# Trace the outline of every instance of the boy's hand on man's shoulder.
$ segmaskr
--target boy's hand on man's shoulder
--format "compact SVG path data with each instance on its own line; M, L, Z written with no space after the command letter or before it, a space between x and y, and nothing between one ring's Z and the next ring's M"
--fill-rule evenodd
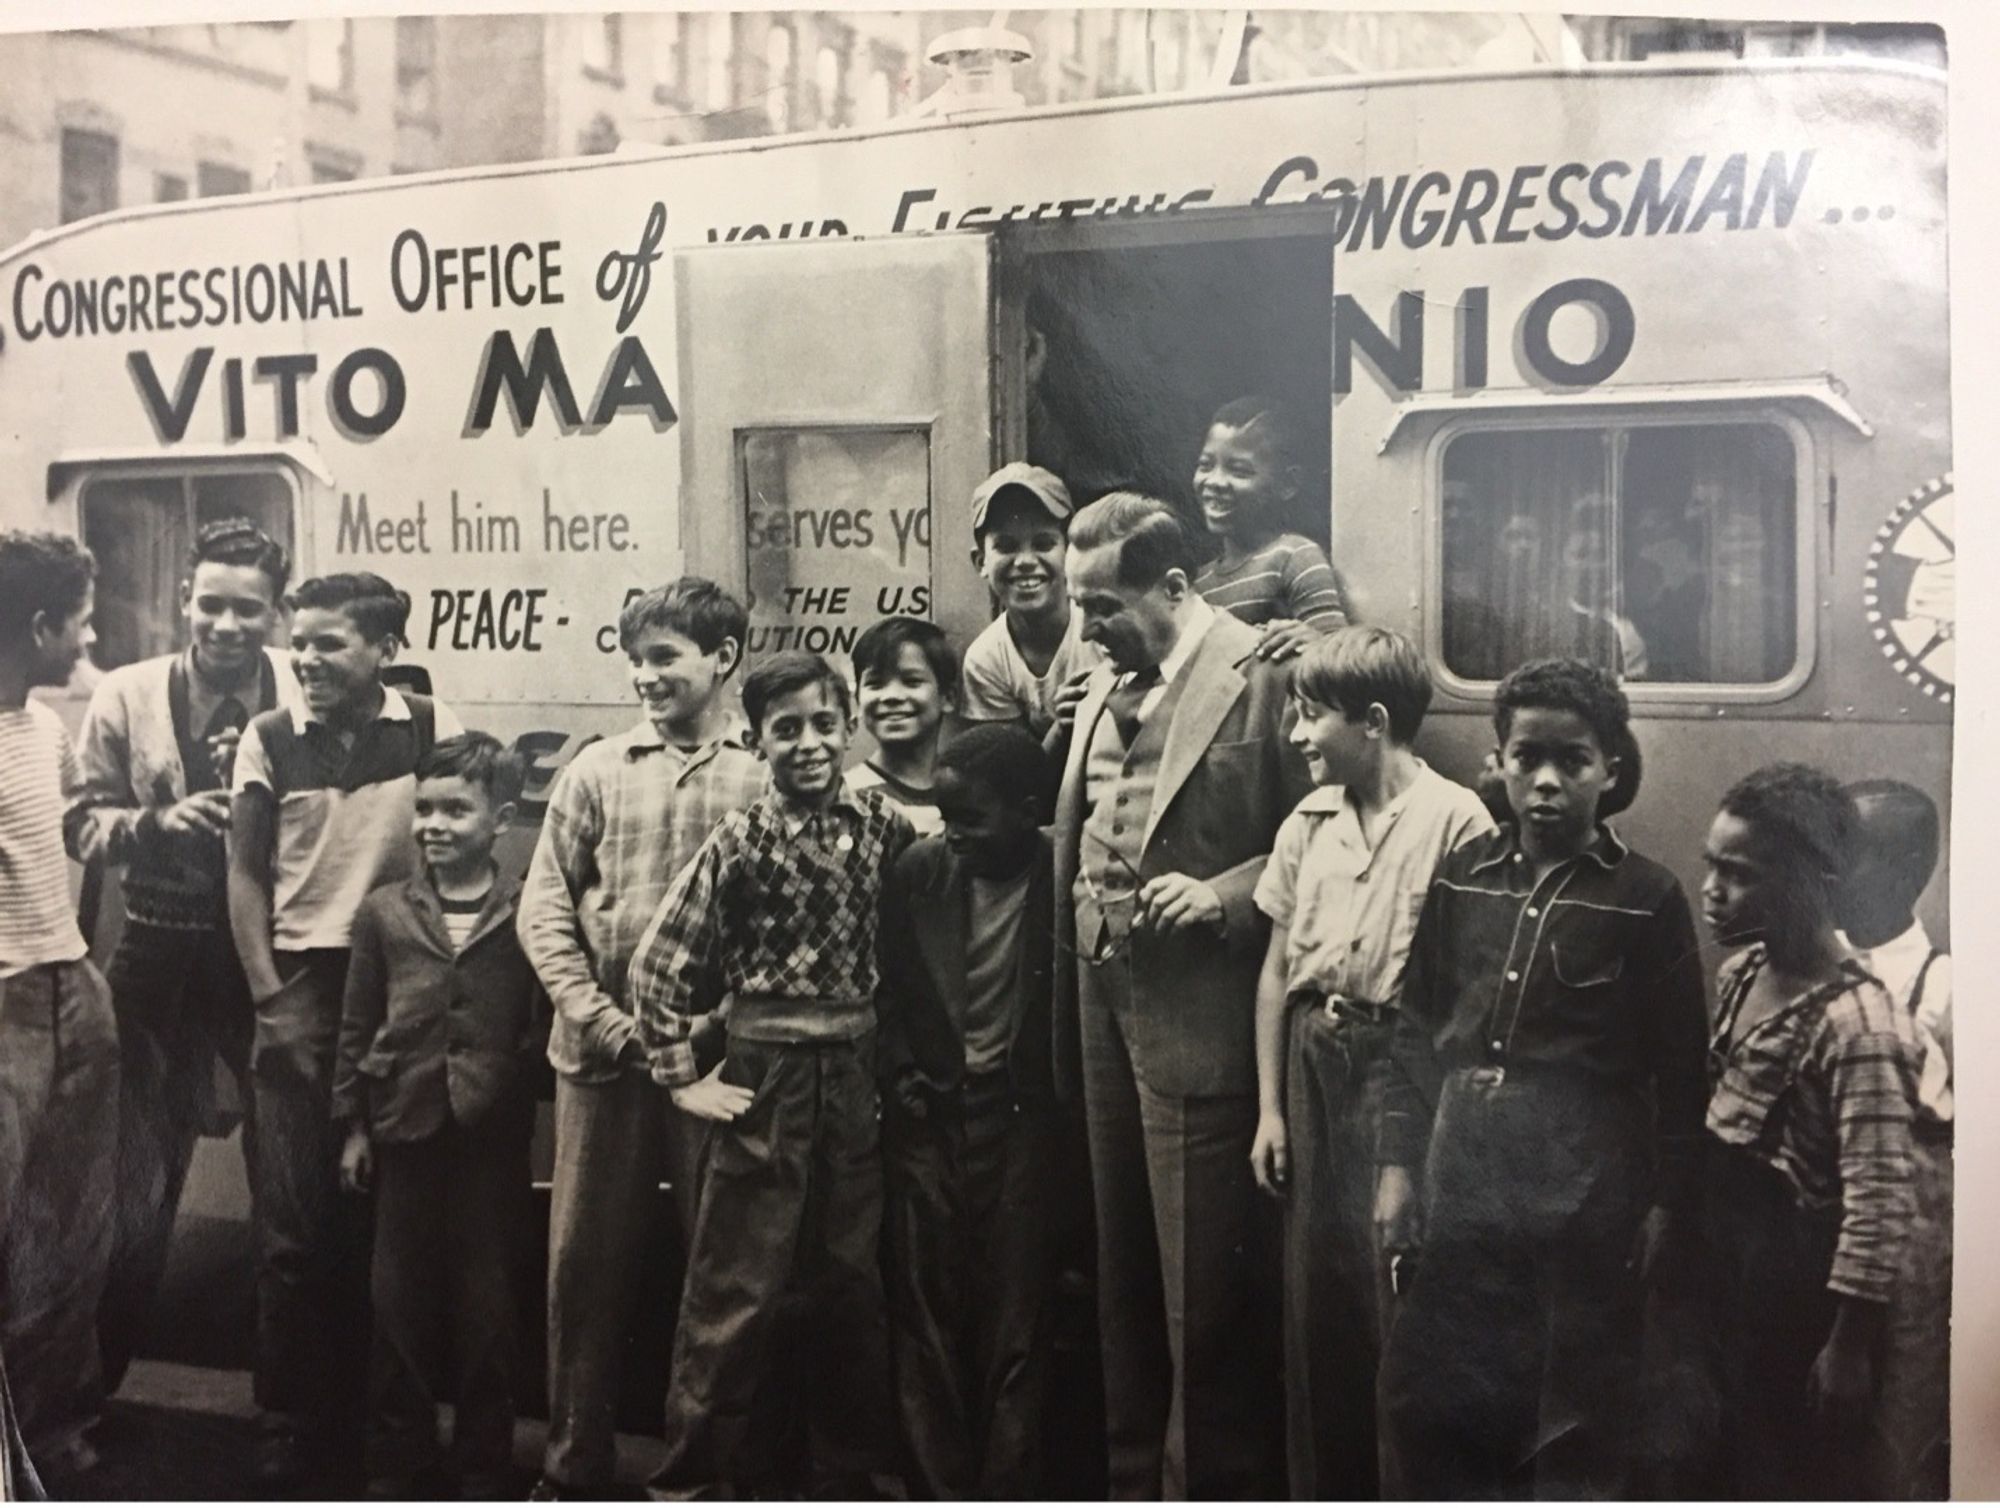
M721 1077L723 1065L719 1064L704 1077L690 1084L673 1087L669 1092L675 1107L697 1118L725 1123L731 1122L749 1108L753 1098L752 1091L745 1087L725 1082Z

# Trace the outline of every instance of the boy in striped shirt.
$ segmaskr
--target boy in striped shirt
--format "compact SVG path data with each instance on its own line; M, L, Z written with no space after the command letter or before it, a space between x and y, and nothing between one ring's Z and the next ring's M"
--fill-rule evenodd
M110 1257L118 1116L119 1048L107 984L91 961L72 906L62 829L65 800L80 784L70 740L53 710L28 699L32 690L64 686L92 641L95 561L75 540L50 534L0 534L0 1352L6 1355L29 1453L58 1492L95 1461L82 1433L93 1423L100 1377L95 1316Z

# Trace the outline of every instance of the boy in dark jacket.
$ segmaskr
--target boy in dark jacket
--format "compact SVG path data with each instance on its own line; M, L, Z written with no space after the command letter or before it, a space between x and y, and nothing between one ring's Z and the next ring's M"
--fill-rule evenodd
M455 1450L468 1497L504 1497L512 1446L516 1319L528 1238L529 1146L534 1104L532 1071L545 1027L534 977L514 928L519 881L499 874L492 859L494 839L512 817L522 784L521 762L487 734L472 733L440 742L418 762L413 831L424 861L417 875L372 891L356 915L333 1093L333 1115L344 1131L340 1178L346 1191L376 1193L369 1460L372 1495L409 1498L440 1463L435 1396L446 1352L457 1358Z
M884 1093L885 1269L899 1407L911 1492L930 1499L1039 1497L1044 1321L1050 1294L1059 1131L1050 1071L1053 940L1052 855L1039 827L1048 771L1042 747L1020 724L990 722L965 731L939 754L936 789L946 832L917 841L896 861L884 899L884 981L879 1063Z

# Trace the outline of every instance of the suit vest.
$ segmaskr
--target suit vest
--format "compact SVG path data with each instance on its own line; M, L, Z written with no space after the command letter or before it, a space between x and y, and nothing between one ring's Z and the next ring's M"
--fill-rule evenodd
M1149 828L1158 773L1167 737L1187 677L1183 672L1166 685L1158 702L1142 720L1137 737L1128 749L1108 709L1097 717L1086 751L1084 796L1087 807L1073 897L1076 907L1078 950L1086 957L1099 957L1124 938L1131 927L1145 836Z

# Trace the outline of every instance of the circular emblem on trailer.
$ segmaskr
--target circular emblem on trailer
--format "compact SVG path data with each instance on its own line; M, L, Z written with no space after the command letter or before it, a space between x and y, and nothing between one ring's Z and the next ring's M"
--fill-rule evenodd
M1952 702L1955 689L1955 515L1952 476L1948 474L1923 485L1901 502L1879 530L1870 549L1864 575L1864 604L1871 633L1894 668L1927 696L1945 705Z

